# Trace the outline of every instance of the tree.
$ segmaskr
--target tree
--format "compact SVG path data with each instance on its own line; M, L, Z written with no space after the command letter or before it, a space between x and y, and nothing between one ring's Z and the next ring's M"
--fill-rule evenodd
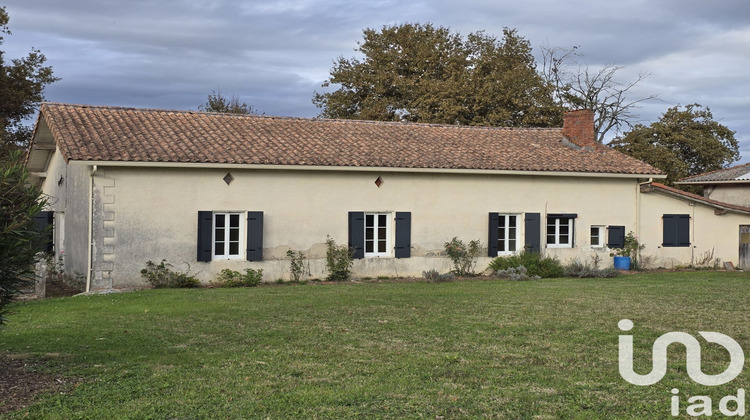
M43 92L45 87L60 79L53 76L52 67L44 65L47 59L38 49L33 49L26 57L12 60L7 64L4 59L4 52L0 50L0 160L7 159L11 150L18 148L26 148L31 138L31 129L23 124L23 121L34 113L40 102L44 100ZM7 26L10 18L4 7L0 7L0 33L10 35L11 33ZM4 39L0 34L0 46Z
M446 28L425 24L403 24L396 26L385 26L381 30L367 29L363 31L363 40L357 49L365 58L338 58L330 72L330 77L322 86L339 85L338 89L330 92L314 94L313 103L320 108L322 117L333 118L497 126L555 126L561 123L562 109L553 101L551 89L536 71L536 65L529 42L510 29L504 29L502 41L481 31L464 38Z
M251 106L244 102L240 102L239 98L234 95L229 99L222 95L221 90L213 92L207 96L207 103L198 106L199 111L222 113L247 114L257 114L256 110Z
M20 149L9 152L8 160L0 160L0 325L5 324L6 305L12 302L15 296L19 293L19 289L30 282L30 276L33 271L32 267L43 240L43 234L35 227L34 216L46 206L46 200L42 198L40 189L34 186L29 186L28 175L25 165L21 162L23 153Z
M638 117L635 111L640 103L657 98L656 94L634 100L627 99L631 89L650 75L641 71L633 81L625 83L618 82L615 75L624 67L612 65L606 65L598 70L593 70L586 66L580 66L574 58L579 55L577 46L570 49L555 48L546 46L542 48L543 61L541 73L548 84L554 87L554 97L559 105L568 109L590 109L595 111L595 130L597 142L602 143L609 132L613 130L619 133L622 126L633 127L631 121Z
M677 106L668 109L661 117L659 121L653 123L649 126L637 125L630 131L610 142L612 147L662 170L668 175L665 184L672 185L677 180L690 176L727 167L730 163L740 158L738 141L734 137L735 132L715 121L708 107L704 108L698 104L690 104L681 109Z

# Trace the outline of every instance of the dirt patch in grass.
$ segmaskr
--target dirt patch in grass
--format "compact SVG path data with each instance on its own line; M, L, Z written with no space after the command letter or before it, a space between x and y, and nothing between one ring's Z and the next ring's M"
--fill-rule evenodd
M78 381L74 381L35 371L26 359L9 357L5 355L0 355L0 401L0 414L16 411L25 407L32 402L38 394L45 392L62 392Z

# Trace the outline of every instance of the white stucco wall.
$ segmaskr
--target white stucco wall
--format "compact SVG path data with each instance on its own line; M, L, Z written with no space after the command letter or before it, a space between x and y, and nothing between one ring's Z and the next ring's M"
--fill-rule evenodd
M746 184L721 184L717 185L710 185L705 187L704 194L707 198L723 202L748 207L750 207L750 185Z
M750 225L750 215L729 212L722 215L716 214L713 208L706 205L652 191L641 195L641 226L639 239L646 247L641 254L651 259L650 267L672 268L676 266L701 265L712 266L718 258L721 262L730 261L737 267L739 256L739 225ZM663 214L690 214L690 247L663 247L663 225L662 218ZM712 255L713 259L699 264Z
M589 225L625 225L627 230L634 230L636 221L636 182L632 179L535 176L427 174L420 173L307 171L291 170L205 169L106 167L100 165L94 177L95 191L95 225L105 228L100 239L107 249L100 260L111 273L113 287L140 286L144 284L139 273L148 260L158 262L165 259L181 270L189 269L203 281L212 280L224 267L239 271L246 267L263 268L265 281L290 277L286 250L301 250L310 256L313 277L324 278L325 239L328 234L340 244L347 244L348 211L386 212L411 211L411 259L379 258L355 260L353 276L421 276L422 271L430 269L446 272L450 269L449 259L440 256L445 242L456 236L465 241L478 239L487 246L489 212L514 213L534 212L542 214L542 241L546 213L576 213L576 246L571 249L542 249L548 254L567 260L574 258L588 259L597 252L610 264L607 250L593 250L589 245ZM264 262L216 261L206 263L196 262L197 213L202 210L219 211L264 211ZM230 186L221 180L229 171L235 179ZM483 271L490 259L482 256L477 271ZM379 175L384 182L379 189L374 182ZM97 282L94 287L107 287L107 282Z
M58 148L51 157L46 171L47 175L40 186L48 201L48 210L55 211L54 232L54 249L57 259L63 254L65 274L71 278L80 278L86 276L88 260L88 241L89 211L88 207L90 184L90 168L86 166L67 165Z

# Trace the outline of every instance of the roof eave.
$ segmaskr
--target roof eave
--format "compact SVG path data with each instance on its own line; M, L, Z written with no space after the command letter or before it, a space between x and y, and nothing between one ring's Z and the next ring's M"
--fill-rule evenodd
M646 193L655 192L701 204L726 212L730 212L750 215L750 208L744 210L728 206L725 206L715 202L704 200L689 196L648 184L646 184L641 186L641 192Z

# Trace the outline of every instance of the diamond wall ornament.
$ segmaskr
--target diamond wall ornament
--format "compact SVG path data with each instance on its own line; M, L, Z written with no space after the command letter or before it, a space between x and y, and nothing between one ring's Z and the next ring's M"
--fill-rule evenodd
M228 185L234 180L234 177L230 174L232 173L227 173L223 178L224 182Z
M374 182L378 188L384 183L384 182L380 176Z

